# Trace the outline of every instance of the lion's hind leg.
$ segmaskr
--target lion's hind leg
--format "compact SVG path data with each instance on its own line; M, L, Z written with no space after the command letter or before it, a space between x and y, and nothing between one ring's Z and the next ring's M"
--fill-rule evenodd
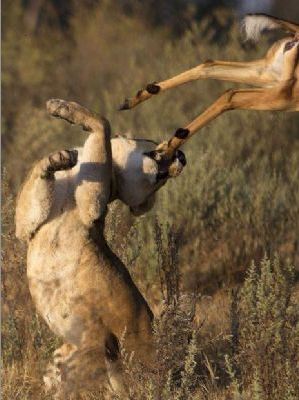
M56 366L58 374L57 386L52 387L55 393L55 398L60 400L64 399L81 397L79 396L86 391L97 392L105 390L108 386L107 372L103 350L99 344L98 346L77 349L69 354L69 356L63 359L61 358L59 363Z
M63 344L61 347L54 351L53 358L53 363L49 363L47 367L45 375L43 377L44 384L44 388L46 393L56 393L60 391L62 381L61 370L61 365L67 362L67 361L72 355L76 350L76 346L69 344Z
M45 389L47 393L55 393L55 399L60 400L68 398L76 398L86 391L110 393L118 394L123 399L127 398L127 389L124 380L123 370L118 341L115 335L106 331L105 327L104 329L97 329L96 332L85 332L84 339L79 347L69 344L65 344L54 352L54 363L48 366L47 372L44 377Z

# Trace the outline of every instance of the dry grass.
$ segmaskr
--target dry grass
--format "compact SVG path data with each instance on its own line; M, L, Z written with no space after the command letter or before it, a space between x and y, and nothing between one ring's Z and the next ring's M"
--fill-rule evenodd
M160 357L152 371L136 371L137 366L129 361L127 366L132 396L137 399L276 399L294 399L298 397L298 362L297 358L298 316L294 306L298 303L298 293L294 289L299 268L299 154L298 117L294 114L246 112L239 111L220 117L203 130L185 149L188 164L182 176L170 182L161 190L155 210L144 217L134 221L120 204L113 205L108 221L107 236L113 248L127 264L135 280L156 313L156 339ZM256 58L268 48L262 41L256 49L244 48L240 43L237 27L232 25L226 45L209 41L204 32L205 20L179 38L173 38L165 28L150 29L138 19L126 16L106 6L97 6L91 11L78 4L67 33L44 25L37 36L27 34L24 27L21 1L15 1L5 6L3 29L3 157L6 170L2 196L3 235L2 310L3 399L46 399L41 390L42 374L58 342L35 312L27 286L25 267L25 247L14 238L14 197L32 162L51 151L80 144L85 137L79 130L49 119L45 111L45 101L51 97L73 99L105 115L111 120L114 132L129 132L134 136L161 140L193 118L230 85L213 82L197 82L157 97L129 113L117 113L116 109L121 100L149 82L170 76L209 58L242 60ZM246 277L244 287L231 299L230 289L239 287ZM288 275L285 265L295 265L294 278ZM100 399L100 394L88 394L85 398ZM273 262L262 258L266 252ZM253 259L255 267L246 272Z

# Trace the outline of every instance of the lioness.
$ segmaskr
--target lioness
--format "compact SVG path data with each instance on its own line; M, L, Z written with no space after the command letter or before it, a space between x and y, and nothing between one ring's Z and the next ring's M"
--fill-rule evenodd
M57 398L63 398L84 388L98 389L108 377L112 388L119 393L126 393L125 383L122 377L119 340L126 330L124 345L128 351L134 351L135 356L143 363L149 363L153 360L152 335L152 313L146 301L134 283L126 267L108 246L103 233L108 203L118 198L128 206L134 215L139 215L153 207L155 192L164 185L169 177L179 175L186 163L184 155L179 150L171 160L159 160L155 142L120 138L110 138L110 127L108 121L102 119L76 103L56 99L47 101L49 114L81 126L90 133L82 149L59 151L37 162L28 176L18 196L16 210L16 236L28 243L27 269L30 291L38 311L54 333L63 339L64 345L55 352L57 378L52 383L49 377L44 378L47 385L56 384Z

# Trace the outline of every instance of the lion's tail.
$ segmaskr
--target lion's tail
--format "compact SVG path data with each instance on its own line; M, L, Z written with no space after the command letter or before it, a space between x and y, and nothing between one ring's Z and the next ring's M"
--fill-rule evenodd
M256 41L260 38L261 33L266 30L271 30L280 29L293 34L299 33L299 25L294 23L264 14L247 14L243 20L242 27L246 35L246 39L250 39Z

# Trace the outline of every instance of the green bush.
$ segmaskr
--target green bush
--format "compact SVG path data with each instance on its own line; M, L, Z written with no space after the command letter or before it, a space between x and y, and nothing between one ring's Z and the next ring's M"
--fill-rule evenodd
M248 270L245 282L238 295L234 300L234 309L232 313L233 352L232 363L228 360L229 372L233 379L233 384L235 392L243 393L244 398L271 400L295 400L299 393L298 370L299 338L299 315L298 304L292 299L294 279L294 268L288 264L283 265L277 257L272 261L265 257L258 268L253 262Z

